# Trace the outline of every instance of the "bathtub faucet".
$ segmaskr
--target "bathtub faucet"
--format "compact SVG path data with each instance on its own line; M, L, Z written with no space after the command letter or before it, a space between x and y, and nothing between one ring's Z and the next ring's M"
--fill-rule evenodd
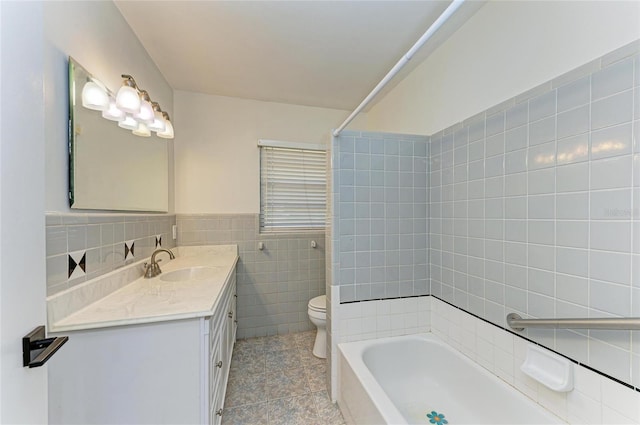
M144 278L152 278L157 276L162 273L162 272L158 264L159 260L157 262L155 258L158 253L164 252L168 253L171 260L175 259L175 256L171 250L163 248L159 248L153 252L151 258L150 263L144 263L145 271Z

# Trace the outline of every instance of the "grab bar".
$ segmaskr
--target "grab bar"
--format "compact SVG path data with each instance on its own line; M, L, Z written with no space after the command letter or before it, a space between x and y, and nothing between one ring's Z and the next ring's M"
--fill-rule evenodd
M553 319L522 319L517 313L511 313L506 316L507 323L513 330L520 331L526 327L562 329L595 329L618 330L640 330L640 317L636 318L575 318Z

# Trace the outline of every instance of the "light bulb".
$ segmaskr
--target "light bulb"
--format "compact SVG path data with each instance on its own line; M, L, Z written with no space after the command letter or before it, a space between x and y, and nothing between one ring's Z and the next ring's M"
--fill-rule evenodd
M92 81L88 81L84 86L82 92L82 103L84 107L89 109L102 111L108 108L109 104L109 97L105 90L100 87L99 85Z
M131 79L126 79L122 87L118 91L116 98L116 106L123 111L128 113L135 114L139 113L141 106L141 100L138 92L135 87L135 83Z
M165 131L166 127L165 121L160 111L155 111L154 115L154 119L153 123L149 124L148 127L151 130L157 132L161 132Z
M159 104L156 102L152 102L152 106L154 111L154 121L147 126L151 131L158 132L162 132L166 130L165 120L164 116Z
M139 126L139 123L132 117L128 115L127 115L124 120L120 121L118 124L119 127L124 128L130 130L137 130Z
M137 114L134 114L134 118L140 122L142 122L146 124L150 124L154 122L154 112L152 106L150 102L146 100L142 100L140 110Z
M150 137L151 133L147 126L143 123L139 123L137 129L133 130L133 134L138 136L145 137Z
M151 124L154 120L154 110L151 101L150 97L146 90L140 90L140 97L141 103L139 112L133 114L134 118L139 122L142 122L146 124Z
M121 121L125 119L125 113L121 110L117 108L116 104L114 99L110 99L108 108L102 112L102 117L109 120L116 121Z
M168 114L166 112L162 112L163 115L165 123L165 130L161 132L157 132L157 136L163 138L169 139L173 139L174 137L174 130L171 122L170 122Z

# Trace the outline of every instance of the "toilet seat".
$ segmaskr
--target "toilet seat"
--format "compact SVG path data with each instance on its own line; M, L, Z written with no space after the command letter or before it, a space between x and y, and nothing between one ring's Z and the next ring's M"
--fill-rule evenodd
M325 295L321 295L310 300L308 304L308 309L312 311L321 312L323 313L326 312L326 297Z
M308 310L307 313L310 319L314 325L318 326L318 322L322 322L322 323L326 322L326 312L322 311Z

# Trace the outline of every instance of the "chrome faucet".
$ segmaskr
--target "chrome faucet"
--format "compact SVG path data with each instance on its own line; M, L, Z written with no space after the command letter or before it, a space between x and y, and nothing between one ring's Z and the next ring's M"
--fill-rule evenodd
M150 263L144 263L145 271L144 278L152 278L157 276L162 273L162 272L158 264L159 260L158 259L158 263L155 258L158 253L164 252L168 253L171 260L175 259L175 256L171 250L162 248L159 248L153 252L151 258Z

